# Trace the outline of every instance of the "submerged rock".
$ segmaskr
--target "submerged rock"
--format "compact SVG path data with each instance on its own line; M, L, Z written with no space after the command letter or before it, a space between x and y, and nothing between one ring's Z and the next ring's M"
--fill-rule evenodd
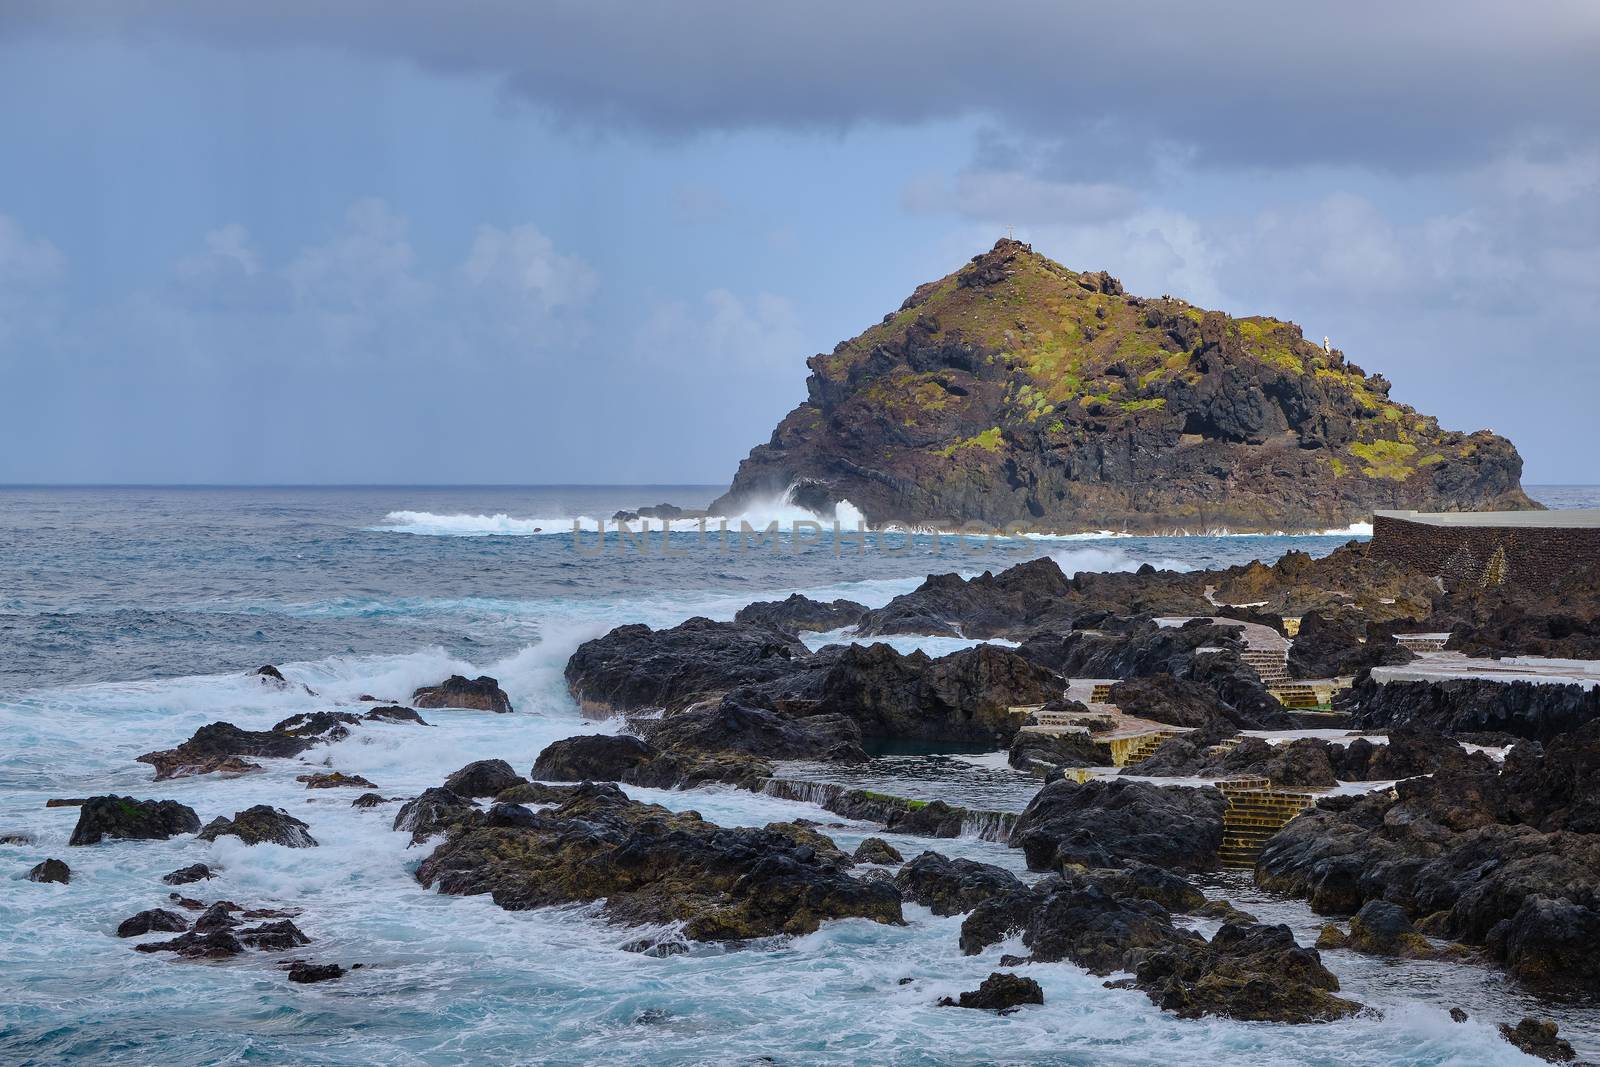
M349 775L334 770L334 772L318 772L297 776L296 780L306 784L307 789L317 789L351 787L371 789L375 784L360 775Z
M302 960L296 960L291 962L287 969L288 981L300 984L308 984L339 979L347 973L346 969L338 963L317 964Z
M27 875L28 880L38 883L51 883L68 884L71 879L71 873L68 864L58 859L51 858L43 861L32 868Z
M191 931L171 940L156 942L146 942L134 946L136 951L148 953L161 952L172 952L181 957L191 959L223 959L242 954L245 950L243 943L229 929L215 929L204 933Z
M509 698L493 677L483 676L471 680L459 675L453 675L438 685L418 688L412 695L412 703L418 708L451 708L486 711L498 713L509 713L514 711Z
M362 718L367 721L395 723L405 723L425 726L429 725L418 712L411 708L402 706L390 705L373 709L365 713Z
M266 951L281 951L309 944L311 940L290 920L284 919L237 930L236 934L240 941L250 947Z
M79 817L68 844L74 846L96 844L105 838L163 840L181 834L200 831L200 822L192 808L172 800L140 800L127 796L106 795L88 798L79 809Z
M162 882L168 885L181 885L209 879L215 877L215 871L204 863L198 863L182 868L163 876Z
M1558 1025L1552 1021L1525 1017L1514 1027L1503 1023L1499 1025L1499 1030L1504 1039L1527 1054L1554 1063L1570 1062L1576 1059L1576 1053L1570 1043L1558 1037Z
M280 809L265 805L256 805L234 814L231 819L219 816L211 821L197 836L203 840L213 841L222 836L236 836L248 845L271 843L290 848L316 847L318 843L309 832L309 825Z
M351 803L352 808L364 809L376 807L389 802L389 800L376 792L366 792L354 799Z
M1037 981L1031 978L1000 972L994 972L980 984L979 990L960 993L959 999L943 998L939 1001L939 1006L994 1010L1006 1013L1022 1005L1044 1003L1042 988Z
M861 917L889 923L901 923L899 894L890 886L853 879L839 862L822 857L813 845L777 828L724 828L706 822L693 812L676 813L630 800L613 785L584 784L559 808L533 813L526 827L459 827L418 867L417 881L453 895L491 894L497 905L512 910L603 900L604 913L613 921L635 925L681 923L683 936L696 941L730 941L781 934L809 934L828 918Z
M175 912L164 909L149 909L138 913L122 921L117 928L116 935L120 938L141 936L151 932L181 932L188 929L189 923L187 919Z
M318 712L293 716L264 731L244 730L228 722L213 722L198 729L187 741L172 749L149 752L136 757L137 761L152 765L156 770L155 780L211 773L240 773L261 768L240 757L271 758L291 758L318 744L339 740L348 735L348 725L360 722L360 716L335 712Z

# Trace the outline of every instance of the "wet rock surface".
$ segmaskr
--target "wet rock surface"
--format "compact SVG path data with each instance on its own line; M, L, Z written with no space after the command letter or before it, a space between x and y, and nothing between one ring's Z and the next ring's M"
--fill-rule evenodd
M683 935L690 940L723 941L812 932L827 918L861 917L889 923L901 922L899 894L890 885L853 879L842 865L820 856L814 846L778 829L725 828L706 822L693 812L677 814L630 800L612 785L585 784L558 808L533 813L525 826L457 828L417 871L418 882L450 894L487 894L508 911L604 899L604 913L613 921L632 925L681 922Z
M1360 1004L1336 995L1340 988L1338 980L1322 963L1316 950L1297 945L1287 926L1242 926L1225 923L1208 943L1190 942L1152 952L1138 965L1133 982L1159 1006L1188 1019L1214 1015L1243 1020L1300 1023L1325 1022L1360 1012Z
M1024 1005L1044 1004L1043 990L1035 979L1002 972L993 972L981 983L978 990L962 992L957 999L944 998L939 1001L939 1006L994 1010L1004 1013Z
M214 722L200 728L189 739L173 749L149 752L137 757L137 761L152 765L156 770L155 780L211 773L242 773L261 768L244 758L291 758L317 745L341 740L349 736L349 727L362 722L362 716L346 712L321 711L294 715L263 731L244 730L226 721Z
M139 800L129 796L106 795L87 798L79 809L79 817L68 844L78 846L96 844L107 838L124 839L164 840L180 834L195 833L200 830L200 821L192 808L172 800Z
M952 915L970 911L985 900L1001 894L1025 890L1024 884L1014 875L998 866L960 858L952 859L938 852L926 851L904 865L895 877L895 884L905 900L927 906L936 915Z
M1570 1062L1576 1059L1576 1054L1570 1043L1558 1037L1558 1025L1551 1021L1525 1017L1514 1026L1503 1023L1498 1026L1503 1038L1525 1053L1552 1063Z
M169 885L182 885L210 879L215 877L215 870L203 863L196 863L169 873L162 878L163 883Z
M299 984L310 984L339 979L348 972L342 965L335 963L318 964L302 960L296 960L291 962L287 969L288 981Z
M264 805L255 805L228 818L219 816L206 825L197 836L202 840L214 841L223 836L236 836L247 845L271 843L290 848L316 847L318 843L310 833L308 824L290 815L282 809Z
M71 873L69 865L58 859L51 858L43 861L36 865L27 872L27 880L38 883L45 883L68 884L71 880Z
M540 753L530 774L535 780L563 782L608 781L657 788L687 788L710 783L727 783L755 789L772 774L772 765L755 757L729 752L707 754L670 752L631 735L584 735L555 741Z
M296 780L305 783L307 789L320 789L349 787L369 789L374 788L374 783L359 775L350 775L337 771L331 772L318 772L297 776Z
M120 938L141 936L153 932L185 932L190 926L189 920L176 912L164 909L150 909L136 914L122 921L117 928L116 935Z
M852 857L856 863L890 865L903 863L903 855L886 841L878 837L868 837L858 846Z
M512 712L513 708L509 698L496 679L485 675L472 680L459 675L453 675L438 685L421 687L414 691L411 702L417 709L441 709L452 708L504 713Z

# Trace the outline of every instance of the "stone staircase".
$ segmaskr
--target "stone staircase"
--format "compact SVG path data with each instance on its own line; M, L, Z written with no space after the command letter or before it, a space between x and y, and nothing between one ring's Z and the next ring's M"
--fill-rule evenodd
M1259 675L1263 683L1270 687L1289 681L1287 670L1287 649L1271 649L1247 647L1243 652L1242 657Z
M1093 686L1091 693L1090 703L1099 704L1107 704L1111 702L1111 691L1112 685L1109 683L1101 683Z
M1157 731L1128 737L1111 739L1109 743L1115 765L1120 767L1135 764L1152 755L1161 742L1174 735L1176 731Z
M1218 854L1222 868L1245 870L1253 869L1264 844L1286 824L1314 803L1312 795L1275 790L1266 778L1228 780L1217 784L1229 803L1224 816L1223 842Z
M1315 710L1321 707L1322 701L1317 689L1311 685L1297 684L1280 684L1269 687L1269 691L1287 709Z

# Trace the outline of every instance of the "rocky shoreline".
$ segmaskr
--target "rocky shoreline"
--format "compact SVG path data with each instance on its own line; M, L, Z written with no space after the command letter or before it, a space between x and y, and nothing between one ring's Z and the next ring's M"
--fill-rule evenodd
M576 648L564 670L574 701L624 731L571 736L547 745L524 774L502 759L475 760L382 817L424 853L416 883L448 895L484 895L505 910L591 904L606 922L642 930L629 949L652 956L810 933L838 919L903 924L908 904L959 916L962 953L1017 943L983 988L949 1003L1005 1011L1039 1002L1019 969L1072 963L1179 1015L1312 1024L1358 1013L1322 952L1449 959L1498 969L1538 994L1596 995L1600 978L1589 950L1600 931L1600 710L1590 689L1487 682L1377 682L1371 672L1414 655L1397 636L1443 626L1450 644L1480 651L1486 634L1585 634L1562 619L1600 617L1595 573L1548 601L1451 588L1372 560L1354 543L1320 560L1292 552L1276 563L1207 571L1066 576L1048 559L969 579L940 575L880 608L799 598L748 605L730 622L696 618L666 629L623 625ZM190 776L243 776L370 728L447 729L451 707L517 715L495 679L454 677L416 690L408 706L380 700L293 716L261 731L213 721L176 746L142 755L157 783ZM860 768L887 742L984 746L1044 781L1022 811L990 811L784 777L788 760ZM848 854L814 821L734 828L630 797L618 785L651 789L731 787L802 802L905 838L994 840L1019 851L1029 875L928 850L908 861L884 841ZM1252 877L1265 891L1305 901L1331 921L1313 945L1200 891L1193 879L1217 871L1227 850L1230 780L1328 791L1264 842ZM108 795L60 801L79 810L71 846L175 837L317 849L317 827L269 803L202 819L175 800ZM312 941L286 913L171 895L183 910L147 908L118 927L141 951L208 960L296 950ZM1299 722L1278 696L1289 681L1335 678L1338 710L1318 712L1350 735L1272 738ZM355 809L392 803L364 776L325 768L298 776L307 791L361 790ZM1000 639L936 657L863 641L885 634ZM1157 744L1117 769L1116 736L1095 710L1150 725ZM1247 627L1282 637L1284 678L1262 676ZM281 959L293 982L336 980L360 964ZM1560 1038L1531 1019L1505 1022L1508 1041L1559 1052ZM799 635L844 628L860 640L812 650ZM27 875L40 884L70 880L69 865L51 857ZM213 873L201 863L168 874L169 886L205 882ZM1094 707L1067 694L1083 678L1103 680ZM262 668L261 685L290 685L278 671ZM1221 922L1206 937L1195 921Z

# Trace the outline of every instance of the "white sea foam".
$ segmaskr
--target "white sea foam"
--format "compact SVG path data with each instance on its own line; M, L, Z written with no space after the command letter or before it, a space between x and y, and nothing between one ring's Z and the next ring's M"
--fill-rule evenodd
M820 514L793 502L793 489L777 497L754 501L739 514L690 519L642 519L620 524L609 516L515 517L505 514L440 514L426 511L398 510L387 513L380 525L366 528L371 532L388 532L435 536L477 537L494 536L572 535L575 530L583 533L616 532L621 524L634 533L644 530L659 533L663 528L675 533L717 532L724 526L737 533L746 524L757 533L775 525L780 532L792 532L803 523L821 523L827 531L835 522L843 530L853 532L866 527L864 515L847 500L839 501L832 514Z

